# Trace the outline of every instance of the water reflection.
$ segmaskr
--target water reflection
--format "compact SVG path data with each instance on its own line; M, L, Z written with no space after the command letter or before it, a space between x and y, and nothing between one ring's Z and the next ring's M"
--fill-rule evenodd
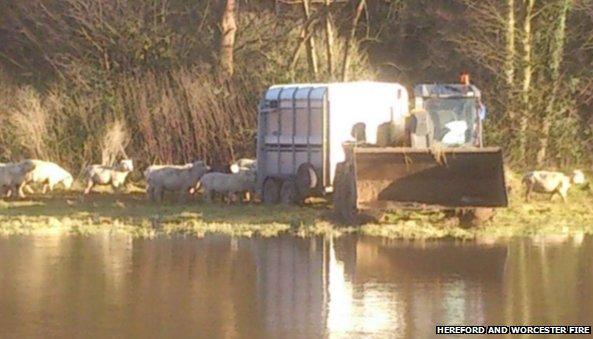
M64 336L91 337L318 337L347 337L369 335L380 337L432 337L435 324L592 324L593 318L593 267L590 258L593 253L593 239L589 237L517 240L502 244L487 244L444 242L405 242L371 238L305 239L286 237L267 239L232 239L224 237L210 237L201 240L184 238L141 240L107 234L85 238L64 236L0 238L0 337Z

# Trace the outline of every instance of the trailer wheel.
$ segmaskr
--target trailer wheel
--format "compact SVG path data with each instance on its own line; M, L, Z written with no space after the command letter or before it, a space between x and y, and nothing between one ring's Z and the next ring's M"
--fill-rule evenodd
M265 204L269 205L273 205L278 203L280 199L280 192L281 186L280 188L281 183L279 179L271 177L269 177L264 180L262 191L262 200Z
M343 221L349 224L355 224L357 221L356 191L354 173L348 169L349 167L346 162L337 164L334 180L334 190L333 199L334 209L338 217Z
M298 167L295 180L295 185L298 191L299 196L303 198L303 199L311 195L311 191L315 189L319 185L319 180L317 174L313 165L309 163L303 163Z
M281 186L280 195L280 201L282 204L291 205L299 204L299 193L297 187L296 181L291 178L290 179L284 180Z

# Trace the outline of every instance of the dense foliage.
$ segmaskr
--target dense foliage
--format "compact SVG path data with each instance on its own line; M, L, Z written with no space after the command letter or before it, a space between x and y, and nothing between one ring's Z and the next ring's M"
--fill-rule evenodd
M469 71L475 83L483 90L490 115L486 126L488 143L503 145L509 161L522 166L536 164L558 166L592 163L593 157L593 0L396 0L306 1L232 0L237 32L232 47L234 72L222 75L219 63L220 44L225 32L221 19L231 0L127 0L38 0L20 1L0 0L0 160L15 160L21 157L39 157L61 162L74 170L89 162L112 161L110 142L123 144L126 153L143 163L188 161L197 157L216 162L253 155L257 101L267 85L282 82L372 79L402 82L410 88L416 82L455 82L460 71ZM118 141L106 137L123 128ZM344 76L343 63L349 56Z

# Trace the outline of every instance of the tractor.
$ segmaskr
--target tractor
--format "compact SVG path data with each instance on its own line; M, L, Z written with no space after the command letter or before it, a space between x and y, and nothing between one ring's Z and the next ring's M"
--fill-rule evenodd
M299 84L272 86L264 95L260 108L258 127L258 185L264 203L301 203L306 197L332 195L336 214L347 223L357 223L369 216L376 217L386 210L399 209L441 210L462 215L466 220L479 221L491 215L493 208L506 207L508 203L504 175L502 150L498 147L484 147L482 133L485 110L479 89L472 84L421 84L414 87L414 110L408 111L408 93L403 85L392 83L370 82L353 82L330 84Z

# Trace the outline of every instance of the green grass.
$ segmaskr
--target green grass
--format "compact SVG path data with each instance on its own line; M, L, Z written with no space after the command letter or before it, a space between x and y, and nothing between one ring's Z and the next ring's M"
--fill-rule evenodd
M593 192L588 188L583 189L573 188L569 193L569 202L565 204L558 199L550 203L545 195L536 195L531 203L524 203L518 195L518 190L511 194L509 209L499 209L494 219L480 227L466 228L452 224L443 217L443 213L423 213L407 211L387 213L384 222L356 227L344 227L334 220L330 205L319 200L304 207L266 206L260 204L226 205L219 203L207 204L198 199L179 205L172 196L161 205L149 202L138 188L128 193L114 194L107 189L84 198L80 191L57 192L47 195L34 195L22 200L0 200L0 235L63 233L80 234L90 234L105 232L129 234L136 237L153 237L159 235L182 234L199 237L209 234L221 234L233 236L275 236L285 233L301 236L322 235L338 235L344 233L356 233L393 238L418 239L453 238L460 239L493 238L517 236L544 236L593 234Z
M0 235L27 234L39 234L59 232L67 232L77 234L90 234L104 231L129 234L139 237L151 237L161 234L186 234L196 236L203 236L210 233L216 233L237 236L249 236L253 235L274 236L284 232L292 232L303 235L335 232L324 216L329 213L328 206L318 203L306 207L268 206L257 204L240 204L228 205L220 203L207 204L198 199L182 204L178 203L174 197L167 197L164 204L156 204L147 200L145 194L135 188L132 192L116 194L106 190L84 197L80 191L63 192L54 192L45 196L36 194L21 200L10 200L0 201Z
M525 203L517 190L509 196L509 207L497 210L493 219L478 227L468 228L457 226L448 226L441 213L423 214L412 212L405 212L391 213L387 215L387 222L363 226L361 232L367 234L394 238L421 239L440 238L473 239L502 238L518 236L574 236L586 234L593 234L593 192L588 188L573 188L569 193L569 199L567 203L563 203L558 196L552 202L547 195L534 195L530 203Z

